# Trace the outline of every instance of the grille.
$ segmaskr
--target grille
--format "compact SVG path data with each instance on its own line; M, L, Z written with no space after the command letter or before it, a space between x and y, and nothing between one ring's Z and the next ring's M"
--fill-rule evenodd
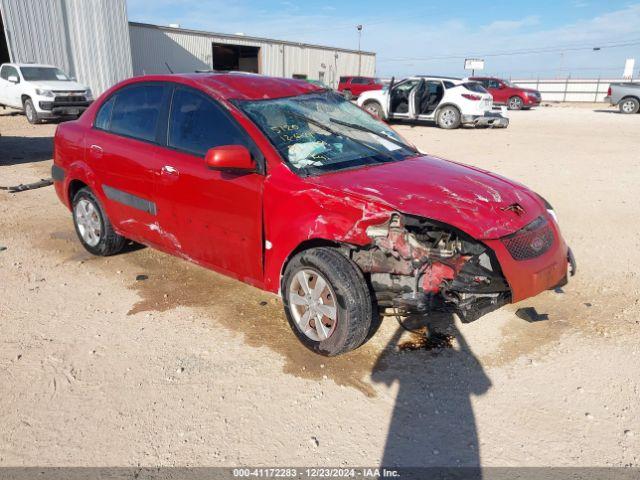
M83 96L77 95L79 96L62 96L64 97L59 96L55 98L54 102L56 106L71 105L71 104L82 103L86 101L86 98Z
M501 239L511 255L515 260L525 260L535 258L547 252L554 242L554 237L553 230L547 221L543 216L538 218L517 232Z

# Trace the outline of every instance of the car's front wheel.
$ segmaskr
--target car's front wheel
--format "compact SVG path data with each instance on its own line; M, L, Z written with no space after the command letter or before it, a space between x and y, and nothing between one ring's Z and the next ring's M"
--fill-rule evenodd
M440 128L447 129L455 129L459 127L461 123L461 114L457 107L450 105L448 105L443 107L438 111L436 119L437 124Z
M86 250L95 255L104 256L108 256L120 252L126 243L126 239L115 232L102 206L97 198L89 188L86 187L79 190L74 196L72 206L73 219L76 232L80 241Z
M284 272L282 283L282 295L287 318L292 329L300 341L308 348L316 353L328 356L335 356L355 349L364 343L372 325L374 308L369 288L361 271L356 264L341 253L337 249L321 247L303 251L290 260Z
M523 107L523 102L521 98L517 96L514 96L508 99L508 109L511 110L521 110Z
M631 97L627 97L622 100L619 105L620 112L624 114L634 114L640 112L640 102L635 98Z
M27 98L24 102L24 111L28 121L32 124L39 124L40 120L31 99Z

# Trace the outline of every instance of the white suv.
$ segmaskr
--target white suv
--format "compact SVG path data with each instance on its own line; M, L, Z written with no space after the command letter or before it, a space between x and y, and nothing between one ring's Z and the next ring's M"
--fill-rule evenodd
M32 64L14 64L8 63L0 65L0 106L8 107L23 110L29 122L33 124L38 123L43 119L66 117L77 117L90 105L93 100L92 92L88 87L71 80L68 76L55 66Z
M386 120L395 119L435 121L440 128L453 129L466 124L494 127L508 127L509 121L503 110L501 113L493 112L493 98L480 83L448 77L426 76L413 76L397 82L392 81L387 89L364 92L357 100L357 104L376 116Z

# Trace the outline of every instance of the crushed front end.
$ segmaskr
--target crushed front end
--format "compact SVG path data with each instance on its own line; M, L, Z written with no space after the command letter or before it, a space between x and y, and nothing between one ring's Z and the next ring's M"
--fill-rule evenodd
M500 252L452 227L435 221L407 215L393 214L387 222L367 227L367 235L371 240L371 245L351 250L351 258L368 276L380 309L391 308L403 315L425 314L431 311L445 311L456 313L463 322L470 322L508 303L521 299L516 287L516 296L502 267L502 259L497 255L507 255L511 258L505 261L511 269L516 262L522 268L516 280L520 281L527 273L534 277L534 272L529 270L538 268L536 261L526 262L538 254L543 255L551 250L555 241L554 229L543 216L530 227L500 242ZM563 277L558 273L554 273L540 291L548 289L562 283ZM567 267L567 253L565 250L563 264L565 284ZM513 253L527 258L514 258ZM539 249L534 253L526 248ZM533 247L528 246L527 242L533 242Z

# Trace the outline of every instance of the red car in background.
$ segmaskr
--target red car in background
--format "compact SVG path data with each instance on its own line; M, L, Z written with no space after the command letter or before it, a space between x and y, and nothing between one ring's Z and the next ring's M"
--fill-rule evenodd
M537 106L541 103L541 96L539 91L531 89L522 88L515 85L506 80L490 77L471 77L470 79L481 83L492 95L494 100L494 104L501 105L505 105L511 110L515 110L528 109L532 107Z
M348 101L357 97L365 91L375 90L379 90L383 88L383 82L379 79L373 77L351 76L344 76L339 79L338 91L342 93Z
M59 124L55 137L52 173L58 197L70 211L80 243L94 255L108 256L120 252L128 240L148 245L282 296L286 317L302 344L322 355L336 355L359 347L374 333L386 308L393 308L396 315L429 315L433 310L454 312L467 323L505 304L522 300L566 283L571 254L561 234L551 204L522 185L486 171L420 153L391 128L336 93L302 81L243 74L206 74L137 76L114 86L93 103L78 120Z

